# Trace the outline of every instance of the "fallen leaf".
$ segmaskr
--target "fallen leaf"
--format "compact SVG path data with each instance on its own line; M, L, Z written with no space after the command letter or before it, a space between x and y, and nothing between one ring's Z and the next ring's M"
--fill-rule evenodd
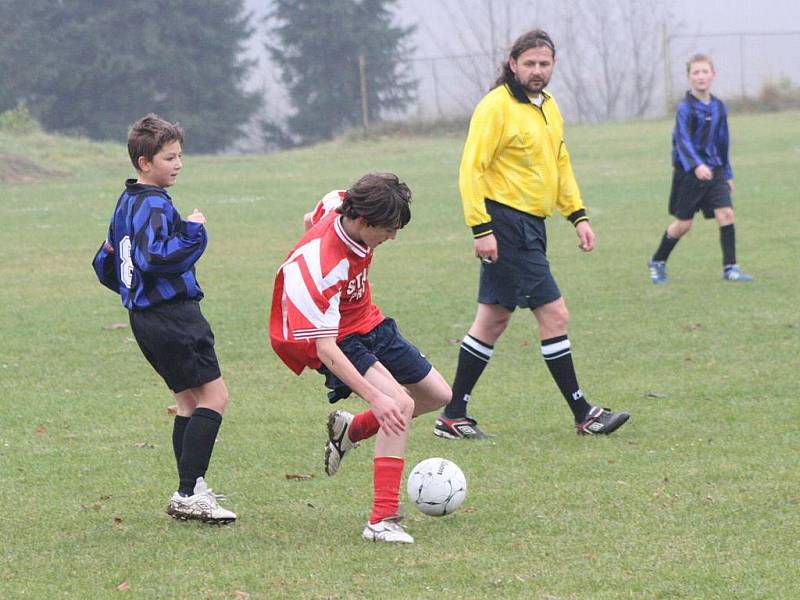
M125 323L121 323L117 322L119 323L113 323L109 325L103 327L104 330L115 330L124 329L128 327L129 326Z
M93 503L91 504L82 504L80 505L83 510L94 510L96 511L101 509L102 507L103 506L99 503Z
M312 503L308 502L307 503L307 507L314 508L316 508Z
M116 586L117 591L128 591L130 590L130 586L129 582L125 581Z
M136 443L135 446L136 448L153 449L157 447L155 444L150 443L140 442L141 443Z
M315 477L313 474L303 474L288 473L284 476L288 480L309 480Z
M645 397L648 398L652 398L657 399L666 398L667 396L666 394L658 392L649 391L645 393Z
M246 592L242 591L235 591L235 596L237 600L247 600L250 598L250 594Z
M705 495L704 501L708 502L709 503L714 503L714 498L709 495L707 495L706 497Z
M48 432L48 428L42 425L39 425L35 430L35 434L40 437L46 433Z
M176 416L177 414L177 405L172 405L167 407L167 414L171 416Z
M112 518L112 522L117 525L122 523L123 521L123 519L121 517L115 516Z
M463 509L462 512L467 513L472 513L476 512L476 508L472 507L467 507Z
M694 322L696 323L690 323L686 325L686 329L690 331L694 331L699 330L703 328L703 324L698 322Z
M447 338L447 343L451 345L460 345L462 341L462 339L455 339L449 338L448 340Z

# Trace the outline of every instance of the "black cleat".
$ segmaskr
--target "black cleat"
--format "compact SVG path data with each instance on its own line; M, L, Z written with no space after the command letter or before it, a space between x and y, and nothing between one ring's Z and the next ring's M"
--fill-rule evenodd
M612 433L621 427L630 417L629 413L625 412L615 413L600 407L596 406L591 408L584 421L580 423L576 423L577 435L607 435Z

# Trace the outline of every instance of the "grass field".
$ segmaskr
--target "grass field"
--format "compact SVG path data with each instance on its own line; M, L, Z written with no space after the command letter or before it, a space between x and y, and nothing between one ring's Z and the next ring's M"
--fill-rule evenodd
M231 399L208 478L240 518L224 529L173 521L163 512L176 480L170 442L169 394L133 343L119 299L96 283L90 264L129 168L123 147L42 136L12 138L0 133L0 154L17 165L0 190L0 598L247 598L655 598L796 598L800 593L800 486L797 388L800 346L797 216L800 113L732 117L739 261L757 280L751 285L722 282L717 227L700 221L672 255L669 286L652 286L645 265L667 223L670 121L570 127L567 142L600 245L589 255L580 254L571 226L558 216L549 221L551 264L571 311L571 337L579 378L590 401L633 413L620 433L605 439L581 439L572 432L571 418L540 357L531 314L516 314L473 398L472 413L498 437L489 443L450 443L431 436L432 415L417 419L411 433L406 467L430 456L447 456L463 468L470 486L464 510L440 520L406 510L415 544L407 548L372 544L359 539L371 499L371 442L349 455L337 477L327 478L320 467L328 408L318 375L293 376L271 352L265 329L274 270L302 231L301 215L327 190L346 186L367 170L397 171L414 189L413 220L394 242L378 249L370 275L376 300L450 381L460 340L473 317L478 268L457 196L456 173L463 138L401 138L332 144L272 156L188 157L172 196L184 214L199 206L207 216L211 242L197 269ZM351 398L342 407L357 411L363 404Z

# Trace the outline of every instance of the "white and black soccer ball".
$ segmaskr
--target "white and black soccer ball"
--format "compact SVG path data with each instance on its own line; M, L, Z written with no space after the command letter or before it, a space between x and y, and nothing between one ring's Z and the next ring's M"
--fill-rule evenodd
M411 471L408 478L407 487L408 496L415 507L425 514L433 516L442 516L452 513L462 505L466 496L467 486L465 477L461 469L454 463L446 459L437 457L424 460L417 464Z

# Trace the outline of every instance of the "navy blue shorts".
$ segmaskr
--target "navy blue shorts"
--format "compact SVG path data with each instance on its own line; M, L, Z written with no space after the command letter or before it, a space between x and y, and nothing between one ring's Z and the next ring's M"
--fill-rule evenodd
M713 178L707 181L697 179L693 171L685 171L681 168L675 168L674 170L669 202L669 214L680 220L691 220L697 211L702 211L706 219L713 218L715 209L732 206L730 188L725 177L724 168L713 169Z
M433 367L416 347L405 339L399 332L395 321L388 317L368 333L362 335L356 334L350 335L336 343L362 376L378 361L390 372L397 382L403 385L417 383L427 376ZM350 395L353 392L324 365L317 370L326 377L325 385L331 390L328 394L329 401L333 403Z
M221 376L220 370L214 348L215 339L209 324L201 313L198 301L181 299L162 302L144 310L130 310L129 315L131 329L140 348L145 357L171 390L176 393L214 381Z
M544 218L534 216L487 199L486 206L492 220L492 228L498 244L498 261L493 264L481 263L478 302L482 304L499 305L511 311L518 307L533 309L554 301L561 297L560 291L550 271L549 262L546 255L547 237Z

